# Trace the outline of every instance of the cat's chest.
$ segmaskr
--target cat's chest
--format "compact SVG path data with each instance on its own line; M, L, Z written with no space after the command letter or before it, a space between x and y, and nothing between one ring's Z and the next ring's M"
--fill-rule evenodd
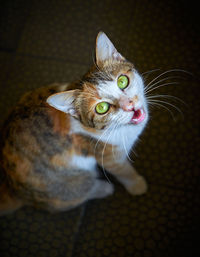
M119 128L116 130L112 130L112 129L106 133L101 137L101 141L105 142L106 143L114 145L126 151L130 151L130 150L134 143L137 140L139 133L140 135L139 131L135 130L133 126L126 126Z
M80 126L79 122L73 119L71 121L71 133L84 134L91 137L96 139L98 145L98 141L104 143L100 145L106 146L107 144L115 146L125 152L130 152L131 148L141 133L144 127L145 126L134 126L130 125L119 127L116 129L112 128L108 129L106 129L100 133L93 133L83 129L84 128Z

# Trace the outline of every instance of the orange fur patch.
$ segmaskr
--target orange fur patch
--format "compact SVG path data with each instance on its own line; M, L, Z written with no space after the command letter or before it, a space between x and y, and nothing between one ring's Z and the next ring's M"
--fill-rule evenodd
M51 164L54 166L58 167L67 166L69 157L72 156L72 151L65 151L61 154L58 154L53 156L51 159Z
M68 134L68 133L70 129L70 122L69 115L58 110L50 106L48 106L48 113L51 118L52 118L53 124L53 130L57 133L64 135Z

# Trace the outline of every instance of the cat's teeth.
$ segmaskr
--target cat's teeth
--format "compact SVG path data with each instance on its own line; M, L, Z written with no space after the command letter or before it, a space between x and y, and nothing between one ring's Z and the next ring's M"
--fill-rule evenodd
M141 123L144 119L146 114L145 113L144 109L142 107L141 109L135 110L132 118L131 121L133 124L137 124Z

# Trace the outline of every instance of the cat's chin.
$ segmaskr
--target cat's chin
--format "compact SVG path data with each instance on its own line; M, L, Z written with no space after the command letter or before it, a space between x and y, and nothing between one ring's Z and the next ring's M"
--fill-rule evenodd
M134 113L131 119L130 124L134 124L136 125L141 123L145 120L146 114L145 110L143 109L145 108L139 108L141 109L134 110Z

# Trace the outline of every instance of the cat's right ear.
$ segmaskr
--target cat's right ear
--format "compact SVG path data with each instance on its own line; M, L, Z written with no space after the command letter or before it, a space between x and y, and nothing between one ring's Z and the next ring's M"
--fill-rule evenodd
M72 116L78 118L78 114L74 105L75 95L76 97L77 91L78 90L71 90L67 91L54 94L48 97L47 100L46 100L48 104L56 109L66 113L68 113Z
M104 61L111 59L119 61L121 60L125 60L125 59L117 50L113 44L110 40L106 35L104 32L99 32L96 39L96 65L100 67Z

